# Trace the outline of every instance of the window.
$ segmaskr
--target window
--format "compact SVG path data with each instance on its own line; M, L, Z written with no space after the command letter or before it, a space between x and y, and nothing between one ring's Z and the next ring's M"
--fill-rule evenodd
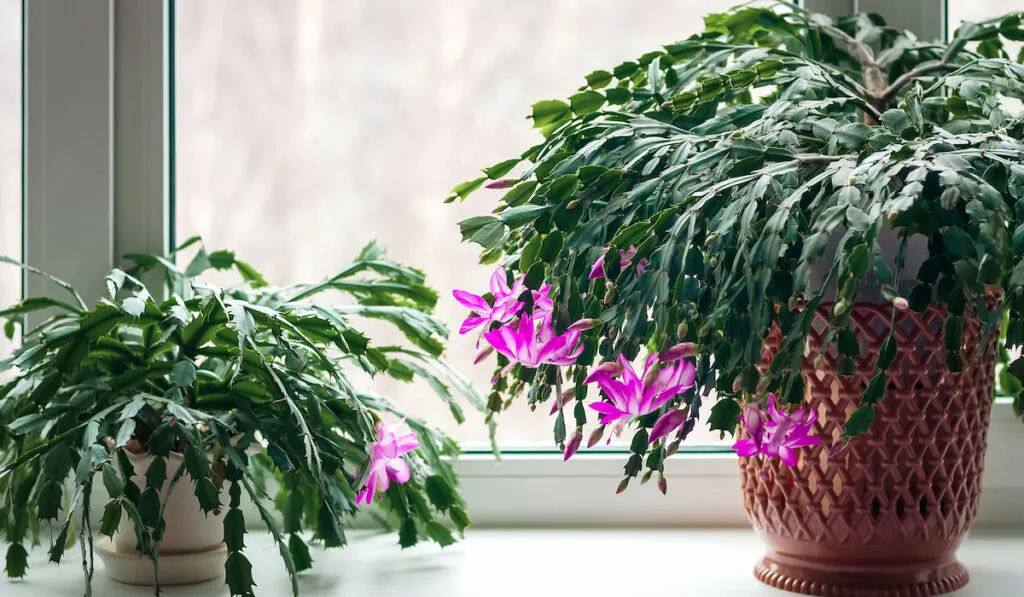
M649 2L638 12L631 1L529 0L515 3L451 1L413 4L404 0L354 0L349 2L249 0L219 1L179 0L176 4L177 239L201 234L209 246L235 250L278 284L322 278L375 237L387 246L392 257L426 271L430 283L442 292L438 314L454 330L466 313L449 295L452 288L483 288L491 268L477 264L477 246L459 243L457 222L488 209L471 199L460 207L440 204L454 183L473 177L477 169L507 158L541 139L523 118L535 100L568 96L587 72L631 60L661 44L684 38L701 29L704 14L733 4L719 0ZM518 402L500 418L499 439L505 448L552 447L551 420ZM488 434L479 414L457 427L441 402L427 401L415 412L444 427L467 447L484 446ZM486 366L473 367L474 338L455 336L448 354L449 361L486 388L492 371ZM416 386L396 383L379 389L410 405L421 393ZM692 436L691 446L719 442L717 435Z
M740 0L648 0L640 12L631 0L524 0L514 3L492 1L314 0L115 0L17 3L12 0L0 7L0 120L9 134L0 139L0 254L25 255L31 263L72 282L90 300L103 294L102 277L122 252L158 252L194 234L202 234L210 247L233 249L279 283L325 277L373 237L384 242L394 258L426 270L432 285L443 291L439 312L454 327L464 315L446 291L484 286L488 268L476 265L476 247L458 244L456 221L486 210L480 202L441 206L451 186L538 139L524 118L532 101L569 95L585 73L624 61L697 30L702 14L735 5ZM681 503L650 490L613 494L623 464L619 455L576 458L566 465L549 453L510 455L498 470L489 456L474 454L460 461L463 487L479 524L735 524L743 521L735 459L729 454L684 454L665 463L670 485L699 483L702 490ZM1019 503L1020 427L1007 404L999 404L990 436L985 491L1006 509L988 506L989 519L1012 518L1009 504ZM939 0L805 0L806 7L841 15L857 8L882 12L890 21L936 37L942 26ZM501 443L506 448L551 449L549 418L520 406L502 417ZM19 154L20 96L18 90L21 5L29 42L25 56L25 211L28 229L22 240ZM983 18L1019 7L1009 0L949 0L949 21ZM457 429L443 408L418 412L445 426L468 448L485 444L485 429L476 419ZM472 338L455 337L448 358L486 388L490 371L469 366L475 352ZM17 300L21 284L18 272L0 268L0 300ZM380 388L411 404L418 398L415 386ZM717 436L691 437L690 446L714 446Z
M21 2L7 2L0 5L0 126L5 132L0 138L0 254L20 260L22 252L21 144ZM12 266L0 264L0 305L8 306L19 300L21 293L21 271ZM6 355L12 347L6 336L0 335L0 355Z

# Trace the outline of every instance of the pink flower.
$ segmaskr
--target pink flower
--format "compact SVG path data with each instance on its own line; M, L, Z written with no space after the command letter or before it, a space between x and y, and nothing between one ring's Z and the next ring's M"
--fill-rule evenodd
M518 300L525 290L525 275L514 281L512 287L508 286L506 270L499 268L492 273L490 280L490 290L493 297L493 305L488 303L482 296L476 295L463 290L453 290L453 296L460 304L472 311L473 315L464 320L458 333L464 334L480 326L494 322L504 323L516 315L523 308L523 303Z
M644 274L649 266L649 258L641 258L637 264L635 268L637 274L640 275Z
M591 280L604 278L603 267L605 256L604 254L594 262L588 278ZM624 251L620 250L620 268L625 268L630 265L631 261L638 249L634 246L630 246L629 249ZM604 251L606 254L609 248L605 248Z
M471 310L472 315L463 321L458 333L465 334L481 326L495 322L504 324L523 311L524 303L518 299L526 292L525 275L516 279L510 288L507 282L507 272L499 267L492 274L490 280L490 291L493 298L493 304L489 304L482 296L473 294L463 290L453 290L453 296L463 306ZM535 313L545 314L549 323L553 307L553 302L549 295L551 289L550 285L545 284L537 291L531 291Z
M659 355L651 353L646 360L643 377L638 376L627 358L621 355L618 359L621 371L618 379L609 372L599 375L592 373L585 382L596 381L610 402L602 401L592 402L588 406L602 415L599 424L604 425L615 425L618 429L625 425L631 418L645 415L656 411L670 399L693 386L695 378L695 368L692 362L679 362L658 368Z
M529 368L535 368L544 364L567 366L575 362L584 349L583 344L579 342L580 332L568 332L556 336L545 314L536 314L532 317L521 315L517 326L511 323L493 331L484 333L483 338L496 350L510 360L512 365L517 363Z
M741 421L750 437L736 442L733 446L739 456L748 457L760 454L770 458L779 457L786 466L796 466L798 462L798 448L821 444L821 438L809 434L817 418L816 413L807 409L797 409L790 413L780 411L777 407L775 395L770 394L766 417L756 406L750 405L745 406L741 415Z
M357 495L356 504L368 504L372 502L376 494L387 490L391 482L404 483L410 479L411 473L408 465L401 457L405 454L419 447L415 433L410 432L399 434L396 426L392 426L384 422L379 422L377 426L378 440L372 444L370 468L370 473L365 486Z

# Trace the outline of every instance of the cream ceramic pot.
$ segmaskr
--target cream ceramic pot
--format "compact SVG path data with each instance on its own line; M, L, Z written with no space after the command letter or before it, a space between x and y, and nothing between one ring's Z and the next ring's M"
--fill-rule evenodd
M203 512L194 493L194 482L185 474L177 483L168 497L171 481L179 467L183 465L183 455L172 452L166 460L167 477L160 494L161 503L167 503L164 515L166 527L160 549L160 555L199 553L219 549L223 539L222 521L228 504L226 486L221 493L221 509L207 514ZM123 513L115 541L116 552L131 554L136 552L136 540L133 522ZM148 454L135 454L125 451L135 469L131 481L143 491L146 485L145 473L155 457Z

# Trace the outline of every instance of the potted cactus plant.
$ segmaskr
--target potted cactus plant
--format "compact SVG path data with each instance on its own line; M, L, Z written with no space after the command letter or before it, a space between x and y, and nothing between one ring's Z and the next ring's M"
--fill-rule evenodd
M406 381L425 380L461 422L461 398L482 409L482 398L464 378L440 360L447 329L431 314L436 297L420 272L388 260L380 246L370 243L345 270L320 283L275 287L230 251L207 251L198 238L182 245L198 251L182 271L167 257L130 254L137 267L128 271L114 269L106 278L109 295L89 307L68 284L52 278L64 298L30 297L0 313L11 336L25 314L45 309L48 317L24 329L21 345L0 367L0 527L8 544L4 569L12 579L26 575L28 544L49 536L49 560L59 564L68 546L80 542L88 596L97 550L114 580L160 586L225 576L230 595L253 595L251 566L244 553L243 498L253 506L275 540L297 595L296 574L312 565L307 539L332 548L346 544L344 529L360 507L379 506L380 520L396 528L403 548L426 538L445 546L470 523L449 460L460 452L456 443L420 419L405 416L400 404L356 386L349 376L356 370ZM376 345L358 326L368 318L386 321L405 335L406 343ZM239 285L221 289L201 278L206 271L231 269L241 275ZM139 280L160 271L170 291L169 298L157 299ZM107 494L101 514L89 511L93 490ZM346 301L321 299L329 292L340 293Z
M581 446L628 430L630 451L620 492L636 477L653 478L664 493L663 463L699 423L726 434L736 432L746 510L769 550L756 570L758 580L810 595L932 595L961 587L969 577L954 555L975 516L998 361L1003 391L1019 400L1024 358L1005 363L1007 351L1024 345L1024 123L1024 67L1010 59L1008 40L1024 40L1020 14L960 26L949 43L918 39L869 13L834 20L782 2L787 12L746 6L706 17L706 31L605 70L595 70L569 99L534 103L531 119L545 138L518 156L485 169L483 176L456 186L449 200L462 199L481 188L496 194L494 213L460 222L463 239L483 246L481 261L499 264L488 293L455 292L471 314L462 332L482 330L481 357L496 352L497 370L489 402L492 412L523 394L530 403L553 401L554 439L568 458Z

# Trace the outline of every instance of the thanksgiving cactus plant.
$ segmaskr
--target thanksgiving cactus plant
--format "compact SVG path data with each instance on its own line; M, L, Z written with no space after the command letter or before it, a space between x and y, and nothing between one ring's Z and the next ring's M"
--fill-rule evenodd
M124 511L134 524L139 554L151 558L155 573L165 526L160 487L188 479L204 512L226 510L222 525L227 549L226 578L231 595L253 595L252 569L244 553L246 526L239 506L243 493L253 503L276 543L297 595L296 573L313 565L303 531L327 548L345 545L345 528L361 504L378 503L382 520L396 527L403 548L426 538L447 546L470 523L449 460L460 452L455 442L385 397L359 388L349 378L355 369L408 382L424 380L462 421L462 410L453 391L483 409L483 399L465 379L439 360L447 330L431 313L436 297L419 272L388 260L380 246L370 243L346 269L320 283L276 287L229 251L206 252L197 238L191 240L200 249L183 271L161 256L129 255L138 266L129 271L113 270L106 278L109 295L89 307L68 284L49 278L66 291L64 300L32 296L1 312L9 337L26 314L46 309L50 316L23 330L21 346L0 364L5 381L0 387L0 527L7 544L5 573L14 579L26 575L28 545L46 542L51 562L60 563L76 538L80 544L87 596L93 571L92 543L97 535L114 536ZM375 345L358 327L367 317L388 322L404 334L405 344ZM157 455L145 475L145 488L126 481L133 473L126 451ZM172 294L159 300L138 280L150 270L161 271ZM238 285L223 289L201 279L205 271L235 269L242 279ZM108 497L101 516L93 516L88 497L101 486ZM333 290L348 300L327 302L321 297ZM166 459L174 451L184 459Z
M449 200L463 199L483 187L495 210L460 222L463 239L483 246L481 261L500 265L487 295L456 294L484 330L481 357L496 349L498 370L488 403L494 413L523 393L530 404L553 400L554 439L570 456L587 434L591 446L610 428L633 433L622 489L646 467L645 480L656 474L664 491L663 462L701 421L726 434L744 420L754 441L736 444L744 456L761 455L796 462L791 450L824 441L835 447L869 429L897 348L890 332L856 410L839 438L809 437L811 414L794 407L805 399L801 367L815 310L830 305L829 330L821 349L838 346L840 375L854 374L859 342L849 328L851 307L869 285L895 312L941 304L948 310L944 331L949 369L959 371L965 320L975 317L991 335L1005 316L1005 348L1014 351L1024 344L1024 122L1024 67L1009 55L1010 41L1024 40L1020 13L960 26L949 43L918 39L869 13L835 20L783 3L787 11L746 6L705 17L706 31L605 70L592 71L569 99L534 103L531 119L545 138L519 155L485 169L483 176L456 186ZM1021 400L1024 359L1016 359L1000 375L1002 391ZM760 370L767 332L776 326L782 342L770 365ZM911 242L926 247L921 267L908 268L906 253ZM648 354L642 373L630 364Z

